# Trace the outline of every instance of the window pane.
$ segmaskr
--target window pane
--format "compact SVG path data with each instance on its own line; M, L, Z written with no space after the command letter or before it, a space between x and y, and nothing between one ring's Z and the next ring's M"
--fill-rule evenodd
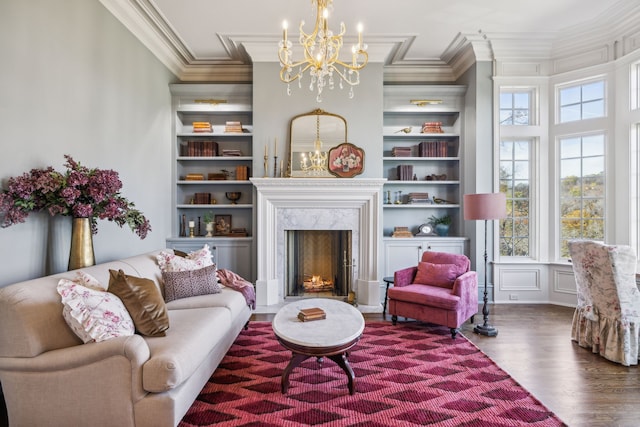
M584 235L585 238L593 239L598 240L604 240L604 220L599 219L597 220L589 220L585 221L584 228L585 228Z
M513 193L514 197L521 198L529 198L529 181L527 180L515 180L514 183Z
M514 245L513 243L514 249L514 256L528 256L529 240L528 238L517 238L519 239L514 239Z
M506 93L501 93L500 96L500 108L503 109L511 109L513 106L513 99L512 94L513 93L510 92Z
M578 157L577 159L571 159L561 160L561 177L564 182L564 178L573 177L577 177L581 176L581 161Z
M598 82L589 83L582 86L582 100L583 102L595 100L602 100L604 97L604 81L596 81Z
M592 135L590 136L586 136L582 138L583 144L583 155L586 156L604 155L604 135Z
M510 180L501 180L500 183L500 192L501 192L505 193L507 198L509 198L513 197L513 193L511 185L512 185L512 181ZM507 201L508 205L509 201Z
M528 171L529 163L526 161L517 161L513 162L513 177L516 179L527 179L529 176L529 169Z
M561 106L564 106L568 104L575 104L581 102L580 93L580 86L575 86L573 87L565 88L560 90L560 97L559 101Z
M511 141L501 141L500 144L500 159L510 158L512 153L514 143Z
M581 138L567 138L560 141L560 157L564 159L572 157L579 157L581 154Z
M528 125L529 123L529 110L517 109L514 112L513 124L520 125Z
M513 125L513 114L512 110L500 110L500 124L503 125Z
M585 200L584 204L583 213L583 217L588 218L590 217L595 218L604 218L604 199L597 199Z
M565 199L561 199L560 204L560 214L562 218L579 217L581 210L581 206L580 199L574 198L567 198Z
M516 141L512 144L514 149L513 156L514 160L529 160L529 141Z
M564 122L575 121L580 120L581 117L580 112L580 105L572 105L565 107L561 107L560 114L560 122Z
M563 219L561 222L561 237L564 239L569 239L582 237L582 221L579 219Z
M514 200L513 210L514 208L513 216L516 217L528 217L529 211L529 204L528 200L516 200L515 202ZM517 233L521 235L524 233Z
M604 172L604 156L599 156L597 157L587 157L583 159L582 164L582 173L585 179L593 179L593 177L599 176L601 177Z
M523 92L519 92L521 93L514 93L514 107L520 109L527 109L527 111L530 107L529 98L529 93Z
M592 101L582 104L582 119L587 119L600 117L604 116L604 100L599 100L597 101Z

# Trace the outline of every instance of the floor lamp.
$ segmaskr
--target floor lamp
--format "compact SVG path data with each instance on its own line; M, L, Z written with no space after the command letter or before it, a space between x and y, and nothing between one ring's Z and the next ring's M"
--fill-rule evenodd
M505 193L487 193L483 194L466 194L463 196L464 220L484 220L485 226L484 251L484 275L483 324L474 326L474 332L486 336L497 336L498 330L489 324L488 294L487 287L487 269L488 265L487 246L487 221L504 218L506 217L506 197Z

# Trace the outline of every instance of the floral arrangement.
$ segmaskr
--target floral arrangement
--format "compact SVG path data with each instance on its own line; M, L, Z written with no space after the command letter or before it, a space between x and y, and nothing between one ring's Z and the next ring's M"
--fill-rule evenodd
M0 212L4 217L0 227L5 228L15 224L24 222L31 212L47 211L51 216L58 215L89 218L93 235L97 233L97 219L106 219L114 222L121 227L126 224L143 240L151 229L150 223L140 211L134 208L134 203L130 202L120 194L122 186L118 173L112 170L92 169L83 166L69 155L65 155L67 170L62 174L51 167L36 169L17 177L8 178L8 189L0 191Z
M361 158L357 155L349 150L347 147L343 147L338 157L337 156L333 162L333 165L338 168L341 168L345 171L349 171L350 169L354 169L360 167L361 162Z

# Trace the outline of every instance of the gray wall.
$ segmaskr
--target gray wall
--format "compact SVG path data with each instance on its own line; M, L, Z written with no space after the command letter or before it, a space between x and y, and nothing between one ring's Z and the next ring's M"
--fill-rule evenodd
M254 176L262 177L264 170L262 156L265 144L269 144L270 155L273 155L274 137L278 139L278 157L286 162L289 125L291 118L318 108L343 116L347 122L349 141L365 150L365 163L363 173L355 177L380 178L383 172L382 164L383 82L383 68L381 63L369 63L361 73L361 83L354 88L354 98L350 99L348 95L348 88L340 89L336 86L333 91L325 89L321 103L316 102L315 92L310 92L308 78L303 82L302 89L296 84L291 84L291 96L287 95L287 86L279 80L279 72L280 68L278 63L255 63L253 68L254 140ZM274 166L270 163L270 172Z
M99 221L99 233L94 238L96 261L101 262L133 255L165 246L170 220L170 164L171 160L170 95L168 87L175 77L97 1L75 0L1 0L0 5L0 128L0 184L5 188L8 178L36 168L50 165L59 170L63 170L64 154L69 154L86 166L113 169L119 172L123 185L122 193L147 215L154 230L142 241L126 226L122 230L109 221ZM47 214L31 214L26 222L0 230L0 255L1 265L0 286L66 269L70 232L70 218L62 217L51 220Z

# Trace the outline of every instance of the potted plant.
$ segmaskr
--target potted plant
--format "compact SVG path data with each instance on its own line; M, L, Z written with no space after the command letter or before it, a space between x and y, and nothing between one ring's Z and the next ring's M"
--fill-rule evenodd
M207 232L206 237L213 237L213 233L212 235L214 224L213 226L214 219L214 215L212 211L208 211L210 212L205 213L203 219L203 220L205 224L205 228Z
M437 235L442 237L448 235L450 225L452 221L450 216L448 214L441 217L437 217L433 215L430 217L430 221L433 225L435 231Z

